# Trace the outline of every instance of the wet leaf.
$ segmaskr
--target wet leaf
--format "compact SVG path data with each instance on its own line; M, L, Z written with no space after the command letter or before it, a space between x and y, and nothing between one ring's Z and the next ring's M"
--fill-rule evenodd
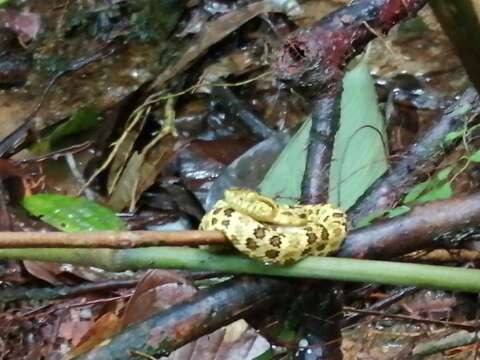
M384 126L384 120L379 110L376 93L371 75L365 61L361 61L357 66L346 74L343 83L344 90L342 94L340 128L336 135L333 153L333 159L330 172L330 182L329 201L347 210L370 186L378 178L388 169L388 163L386 155L386 136Z
M293 204L297 202L301 194L301 184L303 180L303 175L305 171L308 144L311 125L311 118L307 118L295 135L290 140L271 167L259 186L259 191L263 194L274 198L278 197L278 203Z
M254 359L270 348L268 342L243 320L239 320L233 323L186 345L175 351L170 356L161 359L168 360L195 360L200 359L205 360L228 359Z
M252 147L231 163L216 180L211 187L204 205L207 210L211 208L217 200L223 197L224 191L231 187L240 186L252 188L257 188L260 179L264 178L267 173L286 144L288 140L288 136L283 133L278 133L273 136L263 141Z
M87 199L78 197L72 197L55 194L39 194L26 197L22 200L23 207L33 215L39 217L45 222L60 230L68 232L87 231L116 230L123 230L127 227L111 210Z
M165 69L154 81L153 86L157 88L161 87L169 80L186 69L201 55L211 46L223 39L229 34L237 29L248 21L259 15L272 9L272 4L266 1L261 1L249 5L240 9L231 11L220 17L205 24L201 32L190 41L185 47L185 51L181 52L181 56L173 61L170 66Z
M195 287L183 276L177 272L165 270L151 270L140 280L124 311L122 318L122 328L123 328L134 322L142 320L177 303L188 299L196 293Z

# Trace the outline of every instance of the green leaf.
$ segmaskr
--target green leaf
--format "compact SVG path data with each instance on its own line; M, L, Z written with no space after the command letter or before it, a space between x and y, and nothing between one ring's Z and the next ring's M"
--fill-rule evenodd
M382 210L375 212L374 212L358 221L355 226L355 230L372 224L373 220L375 220L384 216L391 218L402 215L410 211L411 209L410 207L404 205L388 210Z
M404 214L409 212L411 209L410 207L403 205L402 206L396 207L386 212L388 218L393 218Z
M4 6L8 5L8 3L12 0L0 0L0 7L4 7Z
M434 183L430 180L423 182L416 185L408 192L403 201L403 203L411 203L418 199L419 196L428 189L432 188Z
M344 90L342 95L340 128L336 135L330 174L330 188L329 197L330 201L344 209L348 209L373 183L379 177L387 170L388 166L384 124L384 120L379 110L375 88L366 62L362 61L353 69L346 74L343 83Z
M39 194L26 197L22 200L22 205L27 211L33 215L41 218L45 222L60 230L67 232L94 231L108 230L117 231L126 229L125 224L109 209L87 199L78 197L72 197L55 194Z
M278 202L285 204L295 204L300 197L301 193L301 185L306 166L307 150L309 139L311 124L311 118L307 118L297 132L290 140L278 157L272 165L259 186L259 191L264 195L275 198L278 197Z
M468 160L472 162L479 163L480 163L480 150L478 150L472 154L465 157Z
M80 108L73 113L70 119L56 127L51 133L36 144L34 146L32 150L36 153L43 153L50 152L53 146L57 144L61 140L63 140L66 136L80 133L80 132L88 130L92 128L96 125L99 114L98 110L92 106L86 106Z
M453 193L453 191L451 187L451 184L447 182L441 186L433 189L420 197L416 200L416 203L423 203L432 201L439 200L447 199L451 197Z
M449 166L439 171L436 175L436 179L440 181L443 181L448 179L448 177L454 168L453 166Z
M457 139L463 137L464 133L465 135L465 130L463 129L455 131L453 131L448 133L445 137L445 141L449 142Z
M381 210L372 213L368 215L356 222L355 229L361 228L366 226L371 225L372 221L383 216L389 211L387 210Z
M278 354L271 348L270 348L263 353L255 357L253 360L272 360L276 358Z

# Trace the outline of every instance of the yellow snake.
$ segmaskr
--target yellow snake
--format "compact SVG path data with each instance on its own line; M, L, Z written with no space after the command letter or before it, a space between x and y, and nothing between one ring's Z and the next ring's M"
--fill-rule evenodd
M200 223L200 230L214 230L222 232L239 251L254 259L267 263L284 265L293 263L308 255L321 256L326 256L338 250L346 235L346 217L345 213L329 204L315 205L278 205L274 200L249 189L233 188L225 191L225 199L217 202L211 211L205 214Z

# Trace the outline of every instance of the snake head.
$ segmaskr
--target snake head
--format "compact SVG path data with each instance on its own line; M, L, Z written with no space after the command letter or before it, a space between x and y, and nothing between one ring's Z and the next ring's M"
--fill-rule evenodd
M278 206L272 199L262 195L252 190L243 188L232 188L225 191L224 195L226 203L234 209L259 221L268 222L274 218L278 211Z

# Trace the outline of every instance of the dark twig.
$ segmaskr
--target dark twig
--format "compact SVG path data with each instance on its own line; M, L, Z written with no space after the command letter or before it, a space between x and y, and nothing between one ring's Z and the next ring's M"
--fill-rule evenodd
M458 141L448 143L444 140L448 133L459 130L469 125L466 118L472 115L471 110L476 108L480 105L480 101L477 94L473 88L469 88L463 94L459 100L446 109L443 116L427 130L425 134L421 135L418 141L411 146L397 163L383 176L374 183L363 197L349 210L349 220L353 225L361 219L375 211L388 209L394 206L408 190L411 186L427 176L444 157L447 152L453 149L457 145Z
M326 203L328 199L329 172L335 134L338 128L340 113L340 101L341 85L331 93L320 99L315 100L314 107L312 113L312 125L305 172L302 184L302 202L312 204Z
M48 300L70 296L77 296L88 293L113 290L121 288L129 288L134 287L139 280L133 279L131 280L111 280L95 283L87 283L74 286L57 287L33 288L19 286L4 288L0 290L0 302L4 303L11 301L26 300L41 301Z
M367 309L367 310L351 308L352 307L345 307L344 309L348 311L356 312L365 316L372 316L402 320L413 322L432 324L438 325L444 327L454 327L464 329L472 330L476 328L476 324L465 324L456 322L448 321L437 320L413 316L397 314L389 314L384 312Z
M405 297L412 294L417 291L417 287L408 287L394 290L392 294L391 294L386 298L378 301L364 310L371 311L378 311L386 308L399 301ZM351 326L356 323L367 315L366 313L357 312L344 318L341 323L341 327L343 328Z

